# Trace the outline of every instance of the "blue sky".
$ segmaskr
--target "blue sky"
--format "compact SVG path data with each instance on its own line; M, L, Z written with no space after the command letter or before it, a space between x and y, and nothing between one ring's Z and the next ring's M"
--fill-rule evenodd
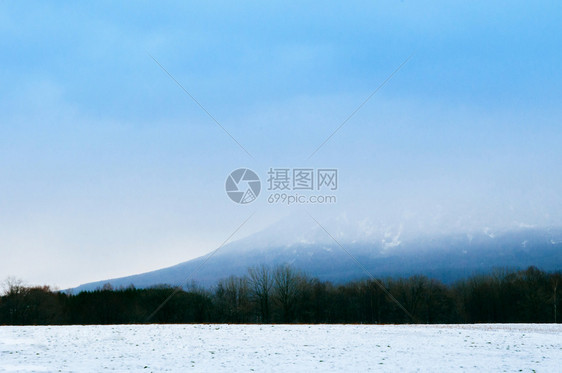
M292 212L291 208L268 207L263 199L250 206L236 206L225 196L224 182L230 170L248 166L263 176L269 167L338 167L341 179L338 205L316 210L321 217L355 215L379 221L399 221L407 215L420 222L453 215L465 228L561 225L561 186L562 31L560 2L546 1L536 4L523 1L460 2L455 1L304 2L300 4L249 2L165 2L155 6L147 2L70 3L21 1L0 4L0 196L0 276L16 275L30 282L70 286L89 281L150 270L193 258L216 248L252 211L259 211L239 235L249 234ZM309 161L307 156L410 55L408 63ZM250 158L154 63L150 53L255 157Z

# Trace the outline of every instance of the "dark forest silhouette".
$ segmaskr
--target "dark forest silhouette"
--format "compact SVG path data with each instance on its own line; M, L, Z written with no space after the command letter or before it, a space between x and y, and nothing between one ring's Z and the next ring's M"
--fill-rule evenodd
M15 280L7 281L4 294L0 299L0 324L9 325L157 323L425 323L548 323L560 320L558 305L562 289L562 272L548 273L533 267L519 271L497 270L488 275L478 275L449 285L421 276L399 279L364 280L337 285L309 277L287 266L269 267L262 266L249 268L247 276L224 278L210 290L194 286L178 291L168 286L160 286L147 289L113 289L108 284L99 290L76 294L54 291L47 287L27 287ZM175 291L174 296L150 319L146 318ZM393 297L406 309L410 316L391 298Z

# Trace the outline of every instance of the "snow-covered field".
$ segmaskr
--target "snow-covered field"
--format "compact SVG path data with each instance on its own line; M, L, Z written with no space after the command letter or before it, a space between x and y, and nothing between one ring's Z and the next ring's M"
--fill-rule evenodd
M501 372L505 371L542 372L562 372L562 325L482 325L406 325L400 326L314 325L188 325L0 327L0 371L78 371L93 372L109 370L114 371L198 371L202 372L231 371L346 371L350 372L373 371L396 372L422 371L445 372L456 371Z

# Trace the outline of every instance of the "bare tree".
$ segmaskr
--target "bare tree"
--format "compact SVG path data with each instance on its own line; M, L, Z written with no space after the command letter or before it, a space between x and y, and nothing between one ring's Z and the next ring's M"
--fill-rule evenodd
M248 283L247 277L230 276L226 279L220 280L217 286L217 294L222 301L223 309L221 309L221 313L225 315L230 322L248 322L247 317L250 307Z
M21 294L25 291L26 287L23 281L14 277L7 277L2 284L2 294L7 296L12 295L12 296Z
M301 291L301 287L303 276L287 265L282 265L275 268L274 279L273 296L275 301L280 305L282 314L281 319L282 322L291 322L292 316L296 302Z
M25 304L25 298L29 291L27 287L24 284L22 280L13 277L9 277L2 283L2 288L4 296L4 307L6 307L8 317L8 321L12 324L21 323L25 323L27 308Z
M551 282L553 293L552 299L553 303L554 321L554 323L557 323L557 304L558 302L557 295L560 283L562 283L562 274L560 273L555 273L551 275Z
M259 307L261 322L269 322L270 316L270 295L273 284L273 277L270 268L265 265L260 265L262 266L249 268L249 285L252 294Z

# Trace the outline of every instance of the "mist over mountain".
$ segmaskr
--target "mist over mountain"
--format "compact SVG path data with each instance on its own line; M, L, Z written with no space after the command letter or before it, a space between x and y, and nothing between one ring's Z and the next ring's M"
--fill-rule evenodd
M176 286L187 285L192 282L205 287L212 286L220 279L233 275L244 275L249 267L265 264L271 266L287 264L319 279L340 283L367 277L367 273L357 264L356 260L372 275L379 278L424 275L447 283L479 273L487 273L497 268L522 269L532 265L548 271L562 270L562 228L541 228L517 224L512 227L496 230L486 227L461 233L457 232L441 233L434 231L425 234L401 224L393 225L374 224L367 220L352 220L342 216L319 224L307 216L292 216L248 237L227 244L210 257L204 256L170 267L136 275L84 284L72 290L76 292L99 288L108 283L115 288L133 286L143 288L165 284Z

